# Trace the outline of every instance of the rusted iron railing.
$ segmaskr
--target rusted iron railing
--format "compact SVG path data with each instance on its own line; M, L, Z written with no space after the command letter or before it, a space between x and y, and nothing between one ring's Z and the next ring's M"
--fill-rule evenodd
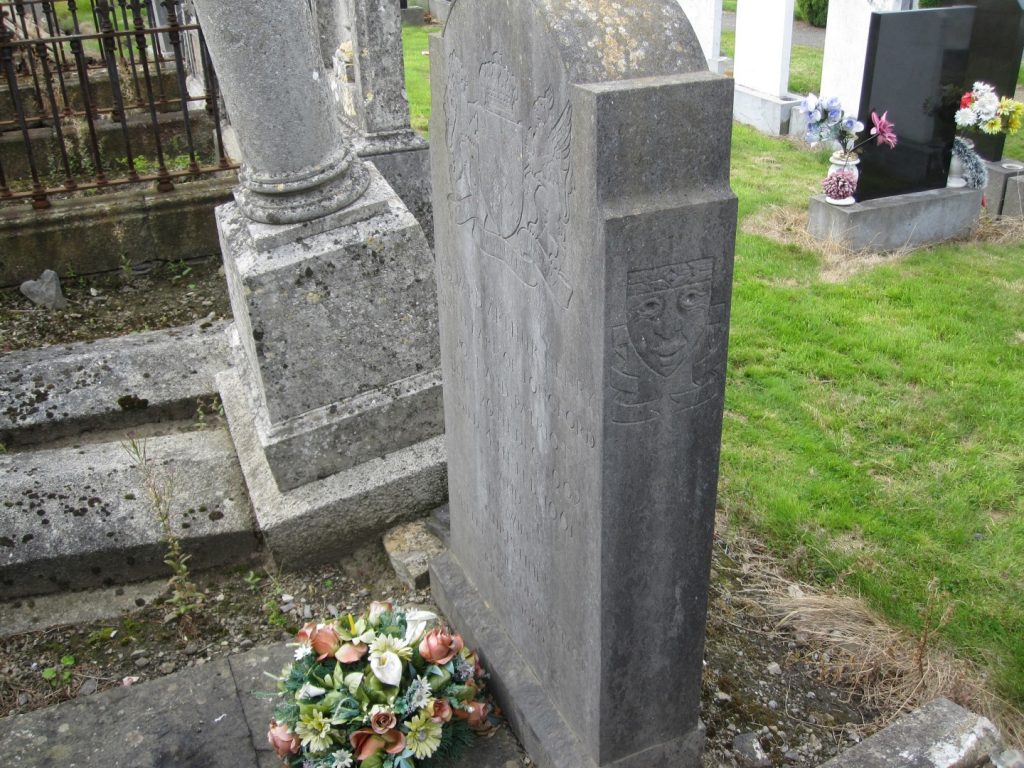
M155 180L159 191L173 190L175 180L236 168L224 152L216 77L198 23L183 20L182 0L0 0L0 201L30 199L35 209L49 208L52 195Z

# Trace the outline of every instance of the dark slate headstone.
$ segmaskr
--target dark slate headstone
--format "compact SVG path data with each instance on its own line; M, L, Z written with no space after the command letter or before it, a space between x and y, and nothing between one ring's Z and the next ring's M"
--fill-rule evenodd
M975 8L955 7L872 14L859 116L870 127L870 112L885 113L895 125L900 141L895 149L870 143L865 146L860 166L861 175L856 198L862 200L945 187L955 128L953 118L963 91Z
M1024 48L1024 0L968 0L965 4L976 5L976 12L972 35L964 91L968 90L975 81L982 81L992 84L1000 95L1012 97L1016 88L1019 69ZM994 161L1002 159L1005 136L990 136L980 133L970 134L975 141L976 149L982 157Z
M432 565L432 586L443 609L482 653L505 711L524 745L541 768L698 766L703 734L698 715L707 594L720 442L736 213L729 177L732 82L708 72L702 51L676 0L611 3L596 0L474 0L455 3L443 34L431 40L433 98L431 151L451 518L451 550Z

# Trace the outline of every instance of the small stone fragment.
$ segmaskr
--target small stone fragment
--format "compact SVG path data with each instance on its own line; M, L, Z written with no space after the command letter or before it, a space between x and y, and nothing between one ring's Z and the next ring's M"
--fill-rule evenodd
M770 768L771 763L760 742L755 732L747 732L736 736L733 741L733 748L738 764L744 768Z
M48 309L60 310L67 308L68 304L62 293L59 277L55 271L47 269L42 274L39 280L30 280L23 282L20 286L21 293L33 303Z
M384 546L398 578L411 589L425 588L429 583L429 573L428 569L430 561L443 551L443 546L440 540L429 530L425 521L417 521L393 528L384 537Z
M772 675L778 676L782 675L782 670L780 665L776 662L771 662L767 667L768 673Z

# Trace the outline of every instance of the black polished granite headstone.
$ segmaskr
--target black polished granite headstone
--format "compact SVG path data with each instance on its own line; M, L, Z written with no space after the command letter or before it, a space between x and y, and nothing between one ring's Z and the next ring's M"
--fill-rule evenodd
M964 91L976 81L983 81L993 85L999 95L1012 97L1016 89L1019 68L1024 48L1024 0L974 0L963 3L977 6L971 42ZM976 149L982 157L994 161L1002 159L1005 135L993 136L978 133L970 135L975 140Z
M954 117L965 80L975 7L958 7L872 14L859 116L869 128L872 110L880 114L887 111L900 139L895 149L870 143L865 145L860 166L861 177L856 197L860 201L945 187L955 129Z

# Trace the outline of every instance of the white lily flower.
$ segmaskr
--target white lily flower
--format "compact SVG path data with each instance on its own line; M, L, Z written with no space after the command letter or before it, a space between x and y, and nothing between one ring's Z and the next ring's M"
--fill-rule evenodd
M322 696L327 693L326 689L307 683L296 693L296 698L308 700Z
M403 639L406 644L411 645L422 636L426 629L428 623L438 618L433 612L421 610L411 610L406 613L407 628Z
M376 677L385 685L396 686L400 684L403 668L403 663L397 654L388 650L387 652L371 655L371 669Z

